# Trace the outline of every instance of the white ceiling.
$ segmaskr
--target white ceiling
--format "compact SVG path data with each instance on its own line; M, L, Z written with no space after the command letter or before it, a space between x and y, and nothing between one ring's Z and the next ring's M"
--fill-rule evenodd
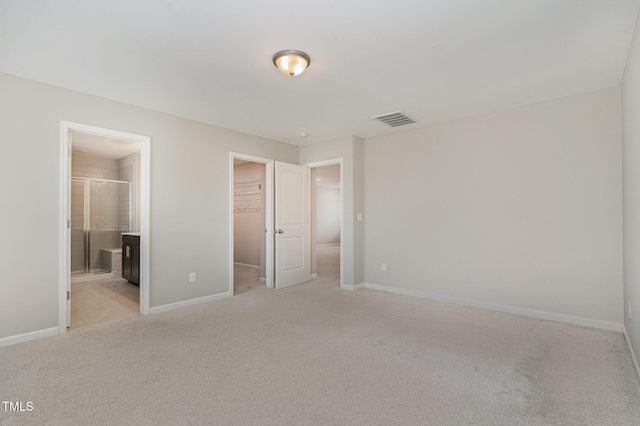
M401 110L419 122L402 128L415 127L620 84L640 4L640 0L328 0L312 2L296 0L55 0L1 0L0 5L0 71L293 144L304 145L351 135L369 137L397 131L369 118L374 115ZM311 55L311 65L300 77L286 77L270 62L273 54L282 49L300 49ZM300 131L310 133L308 138L299 138Z

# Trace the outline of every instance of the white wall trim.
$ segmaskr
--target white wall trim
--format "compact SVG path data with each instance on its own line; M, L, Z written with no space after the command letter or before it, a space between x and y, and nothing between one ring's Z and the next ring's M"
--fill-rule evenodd
M59 321L58 330L60 334L66 333L68 315L66 294L68 285L70 281L70 234L67 227L67 221L70 217L70 181L71 177L70 162L70 154L73 142L69 140L69 133L73 131L104 136L131 141L140 144L140 230L141 234L140 251L140 315L149 315L150 285L150 137L121 131L60 120L60 162L59 253Z
M181 308L199 304L229 298L233 296L233 293L227 292L222 293L193 299L177 302L159 306L150 308L150 313L153 314L169 311Z
M438 301L451 303L519 315L572 324L620 332L624 332L624 325L620 323L585 318L568 315L535 310L491 303L425 292L379 285L375 284L365 283L364 287L369 289L423 298Z
M631 342L625 326L623 324L623 332L625 340L626 343L629 350L634 368L639 379L640 379L640 367L638 363L638 361L635 355Z
M319 244L315 245L318 247L328 247L335 246L339 246L342 244L339 242L337 243Z
M86 282L101 281L113 278L115 278L112 272L108 272L104 273L96 273L88 275L72 276L71 279L71 283L81 283Z
M258 265L254 265L243 263L238 262L234 262L234 265L236 265L251 268L256 269L260 269L260 266Z
M361 284L353 285L341 284L340 287L340 289L350 291L354 291L366 288L364 283L359 283Z
M18 335L5 337L0 339L0 347L4 347L16 344L49 337L57 336L59 333L58 327L53 327L51 328L45 329L26 333Z
M312 279L316 279L318 278L318 274L316 273L312 274L310 274L310 278Z

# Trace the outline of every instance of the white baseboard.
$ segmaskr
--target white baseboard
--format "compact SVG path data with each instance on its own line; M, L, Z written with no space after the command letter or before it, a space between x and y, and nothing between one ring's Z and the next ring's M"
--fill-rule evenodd
M79 276L71 277L71 283L78 283L98 281L109 280L107 279L116 278L112 272L101 273L84 275Z
M339 242L337 243L333 243L321 244L317 244L316 247L323 247L336 246L340 246L341 243Z
M624 324L620 323L585 318L530 309L490 303L425 292L413 290L391 287L375 284L365 283L364 288L387 292L424 298L439 301L474 307L525 316L566 323L608 330L620 332L624 332Z
M234 265L242 266L246 267L255 268L260 268L260 266L258 265L254 265L237 262L234 262Z
M634 367L639 379L640 379L640 367L638 363L638 361L636 357L629 337L625 326L623 326L623 332L625 340L631 356Z
M208 296L173 303L150 308L150 314L154 314L172 310L194 305L218 300L228 298L233 296L231 292L227 291L219 294Z
M311 274L310 277L312 279L316 279L318 276L316 272L315 274Z
M364 283L359 283L361 284L353 285L341 284L340 287L341 289L349 291L354 291L366 288Z
M52 327L54 328L45 329L36 331L8 337L0 338L0 347L10 346L11 345L49 337L56 336L60 333L58 327Z

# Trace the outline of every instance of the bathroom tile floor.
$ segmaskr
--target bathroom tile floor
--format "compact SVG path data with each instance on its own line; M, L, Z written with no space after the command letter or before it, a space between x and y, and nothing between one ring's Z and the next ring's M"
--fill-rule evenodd
M71 290L71 325L70 330L90 325L114 321L134 315L139 315L140 311L139 292L139 287L128 282L120 277L106 280L72 283Z

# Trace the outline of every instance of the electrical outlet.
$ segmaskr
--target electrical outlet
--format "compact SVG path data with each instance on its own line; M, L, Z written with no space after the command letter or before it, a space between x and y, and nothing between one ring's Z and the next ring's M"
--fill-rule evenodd
M465 281L471 281L471 275L470 273L466 273L464 276Z
M189 275L189 283L195 283L196 281L196 272L190 272Z
M381 270L382 272L386 272L387 268L387 265L384 263L382 263L381 266Z

